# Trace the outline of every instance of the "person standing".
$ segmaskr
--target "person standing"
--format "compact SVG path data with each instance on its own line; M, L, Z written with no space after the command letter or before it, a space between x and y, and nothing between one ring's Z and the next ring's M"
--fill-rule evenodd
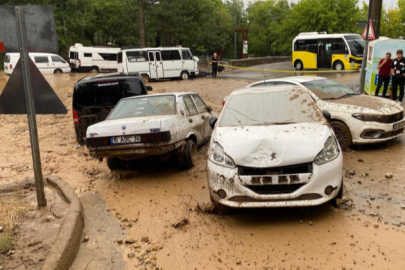
M391 53L387 52L384 59L381 59L378 64L377 69L379 70L377 87L375 92L375 96L378 96L379 94L380 89L383 83L384 83L384 87L382 96L385 97L387 92L390 80L391 71L391 67L393 63L391 59Z
M403 100L404 96L405 74L405 60L403 57L403 50L398 50L397 53L397 57L393 62L391 69L392 81L392 92L393 100L396 101L397 97L398 85L399 87L399 92L400 90L399 99L399 103L402 105Z
M214 52L212 59L211 57L212 71L212 77L216 77L217 76L218 68L219 59L216 52L215 54Z

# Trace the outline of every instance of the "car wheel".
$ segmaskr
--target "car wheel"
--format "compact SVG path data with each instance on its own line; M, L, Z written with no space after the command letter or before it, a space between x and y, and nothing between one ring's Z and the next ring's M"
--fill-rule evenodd
M296 70L303 70L303 65L302 61L298 60L296 61L294 66Z
M343 150L350 147L352 143L352 138L351 133L349 129L344 123L337 121L331 121L330 124L337 138L340 145Z
M187 140L185 147L184 145L184 150L180 153L179 162L180 167L184 169L189 169L196 165L197 157L197 147L196 143L192 140Z
M126 162L117 158L107 158L107 164L108 168L112 171L121 170L125 170L126 168Z
M90 72L91 73L98 73L99 71L98 67L91 67Z
M336 70L341 71L339 70L344 70L344 64L342 62L338 61L336 61L333 66L333 69Z
M61 74L64 72L62 70L58 69L57 69L53 72L56 74Z
M181 79L184 80L188 80L189 78L189 73L185 71L184 70L181 74Z
M145 74L144 75L143 73L142 78L144 82L144 83L148 83L149 81L149 76Z

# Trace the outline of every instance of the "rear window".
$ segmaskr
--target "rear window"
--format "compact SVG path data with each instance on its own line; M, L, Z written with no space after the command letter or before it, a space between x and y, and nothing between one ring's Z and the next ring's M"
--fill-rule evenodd
M86 83L79 83L75 85L74 95L73 100L73 106L75 110L80 110L85 107L108 107L115 106L118 102L122 98L146 94L146 90L140 80L102 80Z
M122 52L119 52L117 56L117 61L118 63L122 63Z
M117 106L111 113L107 119L108 120L128 118L132 118L148 116L168 115L172 115L176 113L175 99L175 95L165 95L163 96L146 96L141 98L129 99L121 101Z
M4 63L10 63L10 59L12 58L8 55L6 55L4 59Z
M72 59L76 59L77 61L78 57L78 52L74 52L72 50L69 54L69 58Z

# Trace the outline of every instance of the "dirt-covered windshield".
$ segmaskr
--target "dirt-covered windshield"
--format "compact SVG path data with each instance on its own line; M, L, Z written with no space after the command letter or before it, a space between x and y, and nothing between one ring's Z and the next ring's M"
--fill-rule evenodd
M290 90L254 91L231 95L227 101L222 114L219 126L224 127L249 126L272 125L278 125L296 123L321 122L323 118L319 110L309 95L302 90L296 89Z
M324 100L341 98L353 95L358 95L359 93L343 85L328 79L323 79L321 80L315 80L302 83L305 87L309 89L319 98Z
M108 120L127 118L132 118L148 116L167 115L172 115L176 113L175 99L175 95L165 95L163 96L150 96L146 97L123 100L116 106L107 119Z

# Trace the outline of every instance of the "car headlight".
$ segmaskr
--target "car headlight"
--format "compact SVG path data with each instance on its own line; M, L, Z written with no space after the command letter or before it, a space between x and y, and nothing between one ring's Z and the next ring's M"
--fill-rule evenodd
M329 162L333 160L337 157L339 153L339 149L337 144L335 138L331 136L329 136L324 145L324 147L322 151L318 154L314 161L315 164L320 165Z
M383 116L382 115L364 114L356 113L352 115L352 117L357 119L361 121L374 122L379 122L383 120Z
M214 142L212 146L209 150L208 155L210 160L215 163L222 166L232 168L236 167L235 166L235 164L231 157L230 157L227 155L225 153L222 146L215 142Z

